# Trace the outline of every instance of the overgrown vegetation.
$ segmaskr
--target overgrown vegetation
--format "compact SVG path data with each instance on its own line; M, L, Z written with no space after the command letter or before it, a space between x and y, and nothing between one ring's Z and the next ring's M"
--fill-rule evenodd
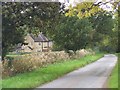
M49 65L45 67L41 68L38 69L31 72L27 73L20 74L16 76L8 78L2 80L2 84L3 88L34 88L42 84L53 80L61 76L63 76L63 75L76 69L84 66L88 64L97 60L103 56L103 54L99 54L101 53L94 55L88 55L80 59L73 59L69 61L65 61Z

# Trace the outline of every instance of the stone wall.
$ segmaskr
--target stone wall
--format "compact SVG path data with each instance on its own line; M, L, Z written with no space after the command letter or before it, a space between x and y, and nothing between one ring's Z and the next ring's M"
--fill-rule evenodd
M23 73L25 72L34 70L34 69L42 67L47 65L53 63L61 61L66 61L71 59L72 58L80 58L86 55L87 54L91 53L87 51L83 49L79 51L78 52L77 50L75 55L72 51L70 56L69 54L64 52L64 51L48 52L41 52L37 53L27 54L20 56L15 57L13 60L6 60L4 64L3 65L2 74L3 78L7 76L11 76L15 75L19 73Z

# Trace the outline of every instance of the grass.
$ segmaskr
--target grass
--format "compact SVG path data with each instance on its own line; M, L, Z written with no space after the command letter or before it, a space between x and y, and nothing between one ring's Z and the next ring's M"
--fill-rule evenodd
M29 53L25 52L27 53L9 53L6 55L6 59L11 60L15 59L16 60L15 58L23 56L26 54L31 54Z
M47 66L42 68L39 68L36 70L29 72L17 75L17 76L7 78L2 80L2 87L5 88L34 88L44 83L49 82L60 77L61 76L62 76L67 73L79 68L84 66L97 60L103 56L103 54L97 54L95 55L88 55L80 59L77 59L66 61L53 64Z
M111 75L109 79L108 80L108 87L111 88L118 88L118 68L120 68L119 63L118 61L114 69L113 70ZM116 54L117 56L119 55L117 54ZM119 54L120 56L120 53ZM120 60L120 59L119 58L119 60Z
M7 54L6 57L15 57L27 54L30 54L30 52L23 52L25 53L21 52L17 53L11 53L11 52Z
M118 88L118 64L117 64L114 69L111 76L108 81L108 87L111 88Z

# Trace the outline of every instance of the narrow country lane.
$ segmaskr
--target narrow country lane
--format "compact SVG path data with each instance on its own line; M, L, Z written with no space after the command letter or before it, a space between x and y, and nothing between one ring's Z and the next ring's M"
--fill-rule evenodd
M60 77L60 78L46 84L41 85L43 86L36 87L39 88L103 88L103 86L105 83L111 72L115 65L117 61L117 57L116 56L112 54L107 54L109 55L106 55L102 58L95 62L84 67L79 69L67 74L62 77Z

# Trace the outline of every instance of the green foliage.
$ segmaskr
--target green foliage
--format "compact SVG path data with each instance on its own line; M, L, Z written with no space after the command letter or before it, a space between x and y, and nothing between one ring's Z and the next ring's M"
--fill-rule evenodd
M117 41L117 34L118 32L115 23L112 18L113 13L109 12L109 13L104 11L98 6L101 4L95 4L92 2L83 2L78 4L74 7L70 6L68 11L64 14L68 17L64 17L64 15L60 13L61 8L61 4L59 3L53 3L43 2L39 3L31 2L13 2L15 3L7 2L3 2L2 5L2 19L3 23L2 30L2 44L3 48L2 52L4 57L8 51L12 51L12 50L16 44L21 43L24 41L24 37L28 32L36 34L40 31L41 31L47 35L55 40L55 47L59 50L67 50L71 49L75 51L76 50L81 48L90 47L94 48L93 47L97 46L101 48L106 48L109 44L109 48L114 48L112 49L116 50ZM109 43L114 41L114 44ZM99 41L100 42L102 43L100 45ZM116 3L115 6L116 8ZM115 38L110 38L113 37ZM115 49L114 47L115 44Z
M60 22L56 27L56 32L55 30L53 39L54 40L56 45L63 50L67 50L65 51L71 50L75 51L80 49L85 48L85 47L87 44L89 40L89 33L92 29L92 25L87 18L81 19L76 18L78 17L63 17Z
M95 4L94 2L83 2L81 3L80 3L73 7L70 5L68 10L65 15L69 17L74 17L78 16L76 17L83 19L87 17L89 18L89 23L90 21L93 25L92 26L93 30L89 31L89 35L90 37L87 41L88 44L86 48L90 48L94 49L97 48L101 50L102 51L113 52L113 51L115 52L120 50L117 50L117 45L119 45L118 42L118 27L117 29L118 23L117 25L116 20L119 19L115 16L117 16L117 13L115 12L108 12L104 10L99 7L100 5L104 4L104 5L108 3L107 1L106 3L100 2ZM117 1L116 3L112 3L112 4L114 8L114 9L119 10L115 7L118 5ZM113 14L115 18L114 20L113 18ZM112 42L114 43L111 43Z
M54 2L49 3L49 2L16 2L3 2L2 5L2 45L3 51L2 49L3 57L5 56L7 52L12 51L13 47L14 49L15 44L22 43L24 40L24 35L29 32L31 33L35 33L35 34L41 31L45 33L49 30L54 30L54 28L60 15L60 3ZM55 23L52 23L53 22Z
M61 50L59 49L66 50L71 50L75 51L82 48L90 48L94 49L97 48L99 50L103 51L112 52L117 50L117 43L118 39L117 32L118 34L117 25L116 19L113 19L112 14L112 13L105 11L100 11L96 13L95 14L88 18L81 18L81 19L76 16L75 15L70 17L66 17L62 18L60 22L57 26L56 28L56 32L54 32L54 36L53 40L55 41L55 47L59 47L56 49ZM114 43L111 43L112 42Z
M93 27L98 33L105 34L111 34L112 30L114 26L114 23L112 18L112 14L109 12L102 11L104 12L99 12L94 15L90 17L91 22L93 23Z
M94 2L82 2L73 7L70 5L69 8L68 12L64 15L71 17L72 16L76 16L80 18L91 17L91 15L93 15L98 12L103 10L97 5L94 5Z
M99 47L100 50L109 52L116 51L117 47L116 44L117 46L117 37L118 39L117 32L117 23L115 18L114 20L112 16L114 16L109 12L104 11L102 12L98 12L94 15L89 18L90 22L93 23L93 27L94 29L92 33L91 31L91 38L90 45L88 45L92 48L97 47ZM112 42L114 43L111 43Z
M56 64L51 64L45 67L39 68L36 70L29 72L25 72L27 73L20 74L16 76L8 78L2 80L2 86L3 90L5 88L36 88L38 86L44 84L42 83L46 83L58 78L58 77L63 76L63 75L72 71L79 68L84 66L97 60L103 56L103 54L97 54L95 55L88 55L80 59L72 59L68 61L60 62L54 63Z

